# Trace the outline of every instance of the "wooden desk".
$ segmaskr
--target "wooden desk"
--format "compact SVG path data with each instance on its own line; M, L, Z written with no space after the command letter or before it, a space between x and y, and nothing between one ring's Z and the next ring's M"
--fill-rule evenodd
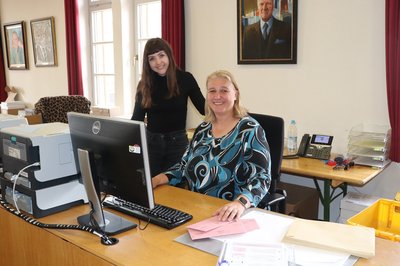
M208 196L169 186L161 186L155 190L155 202L174 207L192 214L194 218L187 223L172 230L167 230L150 223L145 230L134 229L117 235L119 243L113 246L105 246L100 243L100 238L89 233L73 230L52 230L42 229L29 224L0 207L0 238L2 242L0 250L0 265L47 265L51 266L72 265L172 265L216 265L217 257L174 241L175 238L187 232L186 225L203 220L208 217L220 206L227 202L218 198ZM76 217L89 212L88 205L82 205L63 212L48 216L39 220L45 223L55 223L76 224ZM138 224L138 219L119 213L118 214ZM142 221L141 226L145 225Z
M71 230L51 230L38 228L9 213L0 206L0 238L2 242L0 250L0 265L55 265L59 266L68 265L149 265L216 265L218 257L173 241L177 237L186 233L186 225L205 219L218 207L226 203L224 200L195 193L182 189L166 186L155 189L156 202L177 208L190 213L194 216L193 220L186 224L172 230L167 230L151 224L144 230L134 229L118 235L119 243L113 246L103 246L98 237L86 232ZM377 239L376 246L376 256L370 260L360 259L356 265L395 265L400 259L400 243ZM40 219L43 223L57 223L76 224L76 217L88 212L88 205L75 207L69 210ZM121 214L123 216L137 223L137 219Z
M370 167L357 165L347 170L333 170L333 167L326 165L322 160L300 157L295 159L283 159L281 169L281 173L291 174L306 177L313 178L314 183L318 192L324 211L324 220L329 221L330 217L330 203L335 199L341 195L345 196L347 192L347 184L358 186L362 186L379 174L384 169L377 169ZM317 180L321 178L324 182L324 187L322 192ZM341 192L335 194L336 188L340 188ZM332 193L330 189L330 188L332 188Z

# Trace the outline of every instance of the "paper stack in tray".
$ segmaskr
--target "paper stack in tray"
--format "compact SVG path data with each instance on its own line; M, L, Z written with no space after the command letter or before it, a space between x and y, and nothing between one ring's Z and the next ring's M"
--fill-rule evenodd
M23 101L14 101L10 102L1 102L1 108L4 109L14 109L25 108L25 105Z
M1 108L1 113L6 114L18 115L18 110L24 110L25 106L24 102L20 101L14 101L10 102L1 102L0 106Z
M17 94L17 90L13 87L11 87L11 88L7 86L6 85L5 90L7 93L7 98L3 103L2 101L0 105L1 109L1 113L6 114L18 115L18 110L22 110L26 107L25 106L24 102L20 101L16 101L14 100Z

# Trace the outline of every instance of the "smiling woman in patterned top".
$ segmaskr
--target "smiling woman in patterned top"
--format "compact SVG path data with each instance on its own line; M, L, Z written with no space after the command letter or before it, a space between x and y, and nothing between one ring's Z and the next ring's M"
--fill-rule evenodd
M247 115L246 111L239 103L239 89L231 73L222 70L212 73L207 79L206 115L205 121L196 128L192 141L183 156L181 161L166 172L153 177L153 187L164 184L176 185L186 178L190 190L232 201L219 209L214 213L223 221L236 219L240 217L247 208L256 206L267 193L271 182L269 148L264 131L257 121Z

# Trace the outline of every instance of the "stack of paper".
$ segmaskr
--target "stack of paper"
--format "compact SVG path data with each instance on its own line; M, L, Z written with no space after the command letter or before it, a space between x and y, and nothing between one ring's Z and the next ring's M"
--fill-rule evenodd
M25 108L25 105L23 101L12 101L10 102L1 102L1 109L18 109L23 108L21 109Z
M236 221L228 222L229 221L223 222L219 221L217 215L197 223L191 225L187 227L190 236L192 240L194 240L212 237L219 236L245 233L259 228L259 227L255 219L240 219Z
M252 245L245 250L250 251L255 249L259 251L262 246L274 247L270 244L281 244L286 233L295 219L293 217L278 215L262 210L253 208L240 218L243 219L253 219L257 221L259 229L248 232L244 234L227 235L197 240L192 240L189 233L179 236L175 241L198 249L226 259L227 255L222 249L224 243L233 243L232 247L239 245ZM350 257L349 252L338 251L334 251L330 248L316 248L305 245L285 244L285 247L293 251L288 253L289 265L293 263L297 265L318 266L335 266L352 265L354 262L354 256ZM310 234L314 237L320 233L315 232ZM334 231L335 235L341 232ZM253 260L256 257L252 256ZM219 264L224 266L224 263Z
M340 251L349 253L355 256L366 258L372 258L375 254L375 231L373 228L349 225L327 222L300 219L296 219L290 226L284 238L284 242L292 243L317 248L321 248L334 251Z
M218 261L218 265L240 266L247 265L281 266L287 266L294 262L288 259L294 259L293 254L289 256L289 249L286 248L284 244L280 243L253 243L231 242L225 242L221 251Z
M12 101L10 102L1 102L0 106L1 108L1 113L6 114L11 114L16 115L18 114L18 110L22 110L26 107L25 106L24 102L20 101Z

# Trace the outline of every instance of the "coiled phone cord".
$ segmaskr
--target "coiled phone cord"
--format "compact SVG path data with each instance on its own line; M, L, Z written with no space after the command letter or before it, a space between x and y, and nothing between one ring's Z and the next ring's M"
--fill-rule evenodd
M37 220L25 214L24 214L9 206L10 204L3 200L1 194L0 195L0 203L2 207L3 207L9 212L20 218L33 225L41 228L54 229L62 229L79 230L88 232L93 234L101 238L101 243L105 245L113 245L117 243L118 243L118 239L109 236L101 232L96 231L94 228L87 226L82 225L60 224L48 224L40 222Z

